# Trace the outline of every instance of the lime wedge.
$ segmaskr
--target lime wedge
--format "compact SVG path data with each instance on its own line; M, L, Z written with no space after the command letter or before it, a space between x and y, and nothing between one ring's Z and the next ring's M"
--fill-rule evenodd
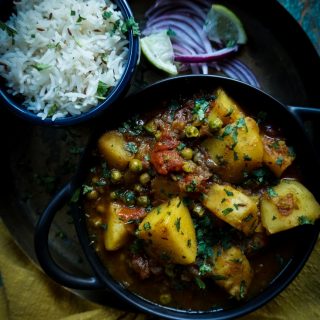
M225 44L231 46L237 44L245 44L247 40L247 37L241 21L231 10L226 7L222 5L214 4L209 11L205 23L205 30L207 33L209 39L216 42Z
M172 75L177 75L178 71L176 66L173 61L174 54L172 44L170 38L165 30L157 33L155 33L140 39L141 49L143 53L150 63L159 69L168 73Z

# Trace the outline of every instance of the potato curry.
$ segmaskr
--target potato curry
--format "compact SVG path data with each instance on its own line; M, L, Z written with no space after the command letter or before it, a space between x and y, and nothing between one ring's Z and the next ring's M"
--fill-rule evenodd
M304 224L312 224L319 217L320 207L314 197L297 178L294 151L280 131L265 121L263 115L249 116L239 104L221 87L210 93L201 92L190 97L163 102L158 109L142 116L136 116L123 123L118 129L105 132L98 140L95 158L86 183L82 188L87 223L96 249L111 275L130 290L150 300L163 305L186 309L203 310L218 305L225 305L230 301L246 300L252 292L260 292L280 270L272 261L274 252L267 252L270 235Z

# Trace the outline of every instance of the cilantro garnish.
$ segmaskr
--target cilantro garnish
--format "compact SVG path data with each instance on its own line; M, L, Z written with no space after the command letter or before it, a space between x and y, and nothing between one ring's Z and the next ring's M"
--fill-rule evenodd
M138 119L138 116L134 116L129 120L121 124L123 125L117 130L122 133L126 133L130 134L134 136L140 135L143 131L144 129L143 124L144 126L144 122L140 119Z
M181 223L181 217L180 217L176 219L175 223L174 223L176 228L178 232L180 231Z
M140 31L138 23L135 21L133 17L131 17L124 21L124 22L121 27L121 31L124 33L128 32L131 29L133 33L134 36L138 36L140 35Z
M298 221L299 225L309 224L313 224L312 220L306 216L303 215L298 217Z
M84 195L93 191L93 187L92 186L84 185L86 184L82 185L82 194Z
M151 226L150 222L145 222L147 223L144 223L143 227L145 231L151 230Z
M167 34L169 37L173 37L176 36L176 32L174 31L170 28L167 30Z
M194 107L192 111L193 114L197 115L198 119L201 121L203 121L205 118L205 114L209 106L209 102L202 98L203 99L196 99L194 105Z
M271 187L269 187L268 189L267 187L267 192L270 198L271 197L277 197L278 195L275 190Z
M234 211L233 208L227 208L223 210L222 211L223 215L226 216L227 215L233 211Z
M202 281L200 277L196 277L194 278L196 283L200 289L204 289L206 288L206 284Z
M79 14L77 21L75 22L79 23L87 19L83 17L82 18Z
M51 117L57 112L59 108L57 104L54 104L49 108L47 116L50 117Z
M212 270L212 266L205 263L204 263L200 266L199 270L199 274L202 275L204 275L211 272Z
M234 195L233 192L226 189L224 189L225 192L227 196L233 196Z
M138 152L138 148L136 144L133 142L128 142L127 144L126 142L125 149L128 151L133 154L137 153Z
M96 94L98 99L105 99L105 97L109 90L109 88L107 84L101 81L99 81L98 84Z
M6 25L4 22L0 21L0 29L1 29L7 32L7 33L10 37L14 37L17 33L18 32L14 29Z
M282 166L284 160L282 156L280 156L275 160L277 161L275 161L278 166Z
M112 12L108 11L104 11L106 12L103 12L102 16L104 20L108 20L112 15Z
M51 65L48 64L39 63L35 64L31 65L31 66L39 71L41 71L51 68Z

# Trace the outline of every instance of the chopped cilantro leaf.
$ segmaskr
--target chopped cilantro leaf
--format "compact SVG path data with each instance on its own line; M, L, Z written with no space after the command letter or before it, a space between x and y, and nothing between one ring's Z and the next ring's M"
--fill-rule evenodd
M199 274L201 275L204 275L212 271L212 266L205 263L204 263L200 266L199 270Z
M222 211L222 212L224 216L225 216L232 212L233 210L234 212L233 208L227 208Z
M75 190L72 196L70 201L73 203L76 203L79 199L81 191L81 189L79 188Z
M202 281L200 277L196 277L194 278L196 283L200 289L205 289L206 287L205 283Z
M17 33L18 32L14 29L6 25L4 22L0 21L0 29L1 29L7 32L7 33L10 37L14 37Z
M181 217L180 217L176 219L175 223L174 223L176 228L178 232L180 231L181 223Z
M196 192L197 190L197 182L194 180L192 180L192 182L186 186L186 191L189 192Z
M105 99L105 97L109 90L109 88L107 84L101 81L99 81L98 84L96 94L99 99Z
M225 276L216 274L217 275L213 275L212 278L216 281L226 280L229 279Z
M87 19L83 17L82 18L79 14L77 21L75 22L79 23Z
M57 112L59 108L57 104L54 104L49 108L47 116L50 117L51 117Z
M170 27L167 31L167 35L170 37L175 37L176 35L175 31L173 31Z
M192 111L193 114L197 115L198 119L201 121L203 121L205 118L205 114L209 106L209 102L202 98L203 99L196 99L194 103L194 107Z
M182 151L186 146L187 145L181 142L177 147L176 149L179 151Z
M133 17L131 17L124 21L124 22L121 27L121 31L124 33L128 32L131 29L133 33L134 36L138 36L140 35L140 31L138 23L135 21Z
M313 224L313 221L309 218L306 216L303 215L298 217L298 221L299 225L309 224Z
M93 192L93 188L92 186L84 185L86 184L82 185L82 194L84 195L91 192L92 190Z
M137 115L136 115L129 120L123 123L121 127L118 130L122 133L128 133L134 136L140 135L143 132L144 128L144 122L140 119L139 119Z
M268 189L267 187L267 192L270 198L271 197L277 197L278 195L275 190L271 187L269 187Z
M276 163L278 166L282 166L284 160L282 156L280 156L276 159Z
M39 71L41 71L51 68L51 65L47 64L39 63L38 63L31 65L31 66Z
M226 189L224 189L225 192L227 196L233 196L234 195L233 192Z
M73 10L71 10L70 13L71 16L75 16L76 12Z
M146 231L151 230L151 226L150 222L146 222L145 224L144 222L143 229Z
M133 154L137 153L138 152L138 148L136 144L133 142L128 142L127 144L126 142L125 149L128 151Z
M108 11L104 11L102 15L102 16L104 20L108 20L112 15L112 12Z
M241 299L243 299L246 293L246 288L247 286L245 281L243 279L240 284L240 291L239 295Z

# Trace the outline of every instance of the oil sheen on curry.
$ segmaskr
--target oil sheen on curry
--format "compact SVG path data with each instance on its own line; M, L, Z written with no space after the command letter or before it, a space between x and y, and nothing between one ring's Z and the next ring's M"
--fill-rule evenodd
M93 163L87 181L82 187L84 203L83 208L94 247L111 275L129 290L155 303L182 309L204 310L219 306L223 308L244 301L263 290L279 272L290 255L284 236L280 246L272 242L279 232L304 224L312 224L319 217L320 207L314 197L300 181L293 148L279 129L266 121L263 114L251 116L221 87L209 93L201 92L190 97L163 102L160 107L149 113L129 119L117 129L105 132L98 140Z

